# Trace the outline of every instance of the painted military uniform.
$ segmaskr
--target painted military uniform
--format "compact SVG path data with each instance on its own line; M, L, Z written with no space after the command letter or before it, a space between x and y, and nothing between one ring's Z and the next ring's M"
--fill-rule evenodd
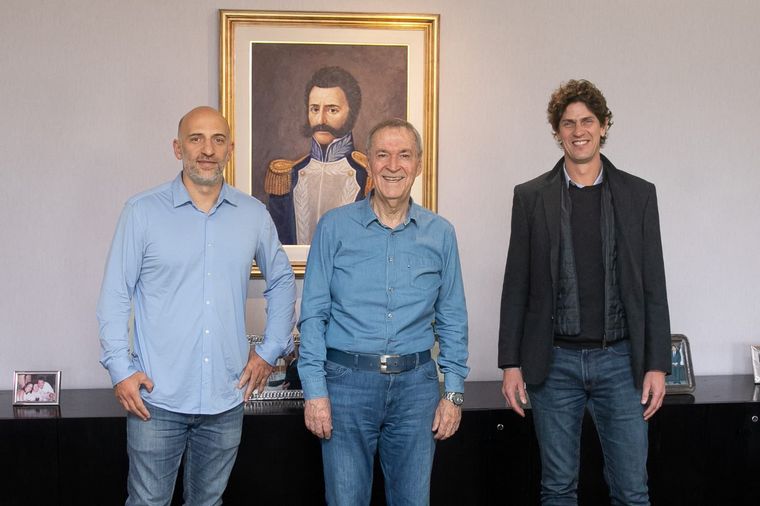
M265 181L265 190L269 195L268 208L278 231L280 241L284 244L310 244L317 223L323 214L333 208L364 199L371 191L371 181L367 175L367 156L354 149L352 133L345 136L335 140L325 149L313 139L310 154L296 161L278 159L270 162Z

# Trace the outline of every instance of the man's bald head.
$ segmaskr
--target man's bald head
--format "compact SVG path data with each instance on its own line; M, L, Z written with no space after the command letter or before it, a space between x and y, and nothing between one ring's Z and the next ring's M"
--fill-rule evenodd
M209 106L198 106L187 113L179 120L178 127L178 137L182 137L182 131L183 125L188 119L192 119L198 116L205 116L209 118L215 117L220 120L225 124L227 137L229 137L230 129L226 120L219 111Z
M230 129L226 120L216 109L206 106L201 106L193 109L183 116L178 125L178 135L174 142L174 151L176 158L183 161L183 171L192 183L203 186L214 186L221 185L223 178L223 170L235 145L230 138Z

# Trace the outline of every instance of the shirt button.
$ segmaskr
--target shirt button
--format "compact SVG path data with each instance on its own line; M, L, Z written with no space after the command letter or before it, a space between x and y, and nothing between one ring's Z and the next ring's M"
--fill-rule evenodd
M207 300L206 303L208 305L212 302L209 300Z
M211 272L209 272L208 271L207 276L211 276Z
M393 292L393 287L388 287L387 290L389 293L392 292Z
M209 362L209 358L205 357L207 358L204 358L204 362L207 363Z
M207 328L205 331L205 334L209 334L210 332L209 328L208 330Z
M393 315L392 313L387 313L387 319L392 319Z
M388 261L392 263L394 261L394 257L393 256L389 256L391 257L388 257Z

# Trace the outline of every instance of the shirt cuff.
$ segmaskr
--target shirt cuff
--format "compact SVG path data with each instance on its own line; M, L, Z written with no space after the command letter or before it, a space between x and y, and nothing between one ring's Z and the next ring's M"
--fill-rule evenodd
M446 392L457 392L464 393L464 378L453 373L449 373L444 375L444 384Z
M128 359L116 362L109 364L108 371L113 386L115 386L122 381L139 371L134 367Z
M266 337L263 343L255 346L256 353L271 366L275 366L279 358L284 355L288 347L287 340L283 343Z
M309 400L317 398L328 397L328 392L325 377L320 377L307 379L301 378L302 387L305 400Z

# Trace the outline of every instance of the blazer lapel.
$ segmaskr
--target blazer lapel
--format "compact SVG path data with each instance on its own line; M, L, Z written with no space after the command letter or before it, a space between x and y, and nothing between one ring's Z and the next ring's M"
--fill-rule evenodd
M633 205L631 198L630 190L622 187L619 178L619 172L609 160L603 157L603 161L605 173L605 177L608 182L612 195L617 231L622 233L622 237L617 237L617 241L627 242L631 234L632 227L634 227Z
M640 234L637 230L639 221L634 211L634 201L630 187L625 186L621 180L622 175L609 160L603 157L605 172L605 177L608 182L612 195L615 221L615 236L618 264L618 271L623 278L634 280L640 279L641 262L631 253L640 249ZM626 310L631 310L632 306L628 301ZM624 297L631 292L623 292Z

